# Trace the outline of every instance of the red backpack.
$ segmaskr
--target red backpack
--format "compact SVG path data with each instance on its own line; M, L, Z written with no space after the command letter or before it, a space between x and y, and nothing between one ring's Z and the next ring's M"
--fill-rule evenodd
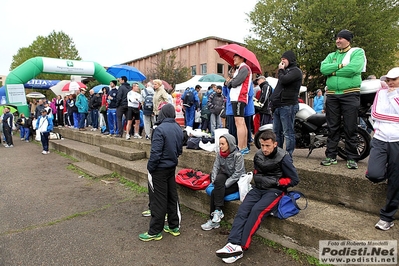
M210 180L210 176L209 174L201 173L203 172L186 168L188 169L183 169L178 172L175 179L178 184L188 187L191 189L196 190L203 190L211 183Z

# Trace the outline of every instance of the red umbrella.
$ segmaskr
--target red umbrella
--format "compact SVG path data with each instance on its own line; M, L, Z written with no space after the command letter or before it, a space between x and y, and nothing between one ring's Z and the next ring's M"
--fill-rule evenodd
M251 69L253 73L257 73L262 74L261 69L259 62L256 57L255 54L246 48L236 44L227 44L229 45L225 45L218 47L214 48L218 53L220 57L233 66L234 65L233 58L234 55L237 54L246 59L246 63Z
M168 91L172 90L173 89L171 85L167 82L163 80L160 81L162 81L162 85L163 85L165 90Z
M162 79L162 83L164 86L165 90L169 91L173 89L171 85L167 82L163 80Z
M70 82L66 84L62 87L62 91L66 92L67 91L72 91L79 90L81 88L86 88L88 87L84 84L80 82L79 82L74 81Z

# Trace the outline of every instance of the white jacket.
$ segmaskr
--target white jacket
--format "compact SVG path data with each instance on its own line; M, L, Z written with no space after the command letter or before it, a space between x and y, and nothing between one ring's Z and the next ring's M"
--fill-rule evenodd
M398 88L394 91L388 93L388 88L381 88L376 94L372 108L372 117L375 121L374 126L375 132L373 137L379 140L386 142L399 142L399 95Z

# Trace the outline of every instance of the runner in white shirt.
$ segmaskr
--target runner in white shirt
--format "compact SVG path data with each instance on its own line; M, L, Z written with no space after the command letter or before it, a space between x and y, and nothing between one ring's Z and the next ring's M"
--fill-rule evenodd
M141 95L139 92L139 87L138 83L133 83L132 86L132 90L127 94L128 106L127 120L126 133L126 139L129 140L130 138L130 133L129 135L134 118L135 123L134 124L134 138L143 138L139 135L140 113L140 104L143 100Z

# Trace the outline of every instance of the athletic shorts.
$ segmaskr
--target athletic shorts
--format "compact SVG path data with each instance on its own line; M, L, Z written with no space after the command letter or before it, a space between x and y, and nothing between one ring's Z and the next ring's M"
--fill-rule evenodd
M127 120L140 120L140 112L138 108L128 107L127 118Z
M246 106L247 105L243 102L233 102L232 100L231 105L232 103L232 108L234 117L244 117L244 110Z

